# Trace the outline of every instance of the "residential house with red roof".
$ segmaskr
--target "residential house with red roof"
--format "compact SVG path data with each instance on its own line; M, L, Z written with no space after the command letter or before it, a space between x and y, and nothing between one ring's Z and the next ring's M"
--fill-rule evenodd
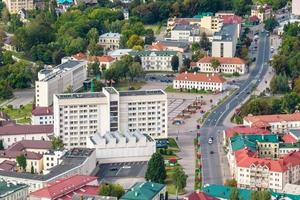
M207 56L202 58L197 62L197 66L200 70L199 69L200 72L211 73L217 73L234 74L232 73L244 74L248 72L247 64L246 63L243 59L236 57L211 57ZM212 62L216 61L217 60L218 61L220 65L214 68L212 64Z
M255 115L249 115L243 118L243 124L251 127L270 128L271 131L277 133L285 133L289 132L290 129L300 129L300 112L295 112L297 113L288 114L284 114L264 115L259 115L253 116Z
M16 142L18 142L24 140L50 140L50 138L53 134L53 125L22 125L11 122L2 126L0 126L0 140L2 140L5 149L6 148Z
M75 194L80 195L97 195L99 188L97 180L98 177L82 175L75 175L70 177L57 180L57 181L50 183L45 187L30 193L29 195L29 199L32 200L54 200L58 199L63 200L71 200L72 198Z
M184 196L183 200L218 200L218 198L213 197L204 193L205 192L195 191L189 194L185 197Z
M32 110L31 123L33 125L40 125L49 124L53 124L53 107L36 107Z
M225 81L226 81L223 77L218 74L214 74L197 73L195 72L193 73L184 72L180 74L173 80L173 88L176 89L183 89L187 90L190 89L203 90L208 91L221 92L224 90L225 86Z
M251 8L251 16L255 16L258 17L261 22L262 22L272 17L272 7L266 4L264 5L253 5Z

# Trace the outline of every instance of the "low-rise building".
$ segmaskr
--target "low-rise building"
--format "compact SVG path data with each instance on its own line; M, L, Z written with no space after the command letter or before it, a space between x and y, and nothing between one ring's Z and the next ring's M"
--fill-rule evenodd
M25 200L27 199L28 191L28 185L24 184L21 184L13 182L7 182L3 180L0 179L0 199L3 200Z
M131 49L116 49L118 50L113 50L108 52L107 55L111 56L112 57L117 60L120 60L122 56L126 55L130 55L128 54L133 50Z
M39 140L22 140L13 144L6 149L9 151L28 151L37 153L41 154L45 154L46 153L50 150L52 149L52 143L51 141Z
M218 74L211 74L197 73L195 72L193 73L184 72L180 74L173 80L173 88L176 89L186 89L184 90L192 89L209 91L218 92L222 92L225 88L225 81L226 81L223 77Z
M109 163L124 162L147 161L151 158L152 154L156 152L156 142L150 136L142 134L137 131L133 132L126 132L122 134L118 132L109 132L102 136L98 133L90 137L87 141L87 148L95 148L96 152L96 157L99 163Z
M183 198L183 200L219 200L216 198L208 195L203 192L201 192L198 190L193 192L192 192Z
M40 125L53 124L53 107L37 107L32 110L31 123L33 125Z
M236 24L224 24L221 29L220 31L214 33L212 41L212 56L215 57L234 57L236 52L236 47L238 39L238 25Z
M115 59L113 57L106 55L102 55L104 56L100 56L98 59L99 65L101 71L104 70L109 69L111 65L115 62Z
M60 179L65 178L76 175L90 175L96 166L96 155L93 149L82 148L82 149L75 148L70 150L63 155L61 164L54 167L41 174L37 174L25 173L14 171L0 171L0 178L6 181L27 184L29 187L29 192L32 192L47 186L50 183Z
M62 64L59 65L53 68L46 68L42 70L38 73L38 81L35 82L35 89L36 107L47 107L53 104L53 94L62 93L70 89L73 91L75 91L83 87L83 83L87 78L87 61L81 61L71 60L67 58L62 60Z
M104 49L109 50L114 50L119 49L120 43L121 34L117 33L113 33L109 32L110 33L106 33L99 36L99 42L98 42L100 46L102 46Z
M181 41L198 42L199 42L201 37L200 36L200 30L199 26L195 25L182 25L178 24L174 26L174 27L171 31L171 40Z
M165 41L161 41L153 42L152 45L146 46L147 50L158 51L175 51L183 53L187 51L189 48L189 43L184 41L180 41L164 40Z
M2 140L4 148L8 147L14 143L24 140L50 140L50 138L53 134L53 125L22 125L12 123L2 126L0 126L0 140Z
M264 4L266 5L253 5L251 9L251 16L257 16L260 20L262 22L272 17L272 7L268 5Z
M49 183L48 186L44 187L29 194L29 200L56 200L58 199L71 200L74 194L81 195L95 195L99 192L99 188L97 180L98 177L82 175L75 175L67 178L63 178L52 183Z
M289 154L293 152L299 151L300 149L300 143L279 143L279 157L283 157L285 155Z
M246 74L248 71L247 65L245 61L237 57L229 58L231 57L211 57L207 56L202 58L197 62L197 68L198 66L200 72L211 73L220 73L231 74L235 73L242 74ZM220 65L216 67L213 67L212 63L215 61L217 61Z
M129 189L120 199L121 200L166 200L167 198L167 196L166 185L152 182L138 182Z
M201 21L201 19L193 18L182 18L172 17L168 19L167 24L167 30L170 31L177 25L200 25Z
M128 54L130 55L134 57L134 56L138 56L140 57L142 62L142 66L145 71L174 71L172 70L171 61L173 56L178 56L179 60L179 69L182 64L182 55L180 52L172 51L133 51Z
M64 150L50 150L44 154L43 157L43 165L44 165L43 169L44 169L43 173L45 174L49 172L49 168L50 169L62 163L63 159L62 159L64 155L67 152Z
M254 115L249 115L243 118L243 124L252 127L258 127L269 128L272 132L279 133L284 133L289 132L290 129L300 129L300 113L293 113L291 114L285 114L265 115L260 115L252 116Z

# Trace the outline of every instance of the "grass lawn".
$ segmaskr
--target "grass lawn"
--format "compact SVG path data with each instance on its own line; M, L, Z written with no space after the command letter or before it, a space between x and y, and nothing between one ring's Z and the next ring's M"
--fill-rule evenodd
M142 86L146 84L145 83L144 81L136 81L132 82L128 80L124 80L126 81L122 81L115 85L114 87L119 91L126 91L130 88L128 87L133 87L135 91L136 90L141 89Z
M167 184L167 189L168 193L175 195L176 193L176 188L174 184L172 182L172 178L171 178L172 176L174 167L168 167L166 168L167 176L165 183ZM185 193L184 189L183 191L178 191L179 196L180 195Z
M7 107L3 109L3 113L4 111L10 118L16 120L17 118L17 123L30 123L31 114L32 108L32 103L26 105L22 108L14 109L13 107L12 109Z
M145 25L145 29L152 29L155 35L156 33L156 35L160 34L161 29L161 25L157 24L153 24L155 25Z
M174 89L172 85L170 85L165 88L165 92L176 93L188 93L203 94L213 94L212 92L203 90L193 90L195 89L190 90L190 92L186 90L183 89L181 92L179 89Z

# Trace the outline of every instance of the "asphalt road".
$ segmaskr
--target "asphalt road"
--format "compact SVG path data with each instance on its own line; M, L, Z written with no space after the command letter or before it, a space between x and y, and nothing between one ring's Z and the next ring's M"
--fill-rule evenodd
M220 154L219 150L221 134L223 129L227 128L223 125L224 120L230 112L234 109L244 100L249 96L251 92L258 83L262 81L263 77L267 71L268 65L270 47L269 46L269 40L265 33L261 33L259 42L258 47L258 55L256 60L256 64L255 68L251 71L248 79L238 83L239 89L235 91L233 95L228 98L218 107L210 114L205 122L202 126L200 140L202 161L203 183L206 184L223 184L223 177L221 169L222 165L222 162L220 162ZM213 144L208 144L208 138L213 136L214 140ZM210 154L212 150L214 153Z

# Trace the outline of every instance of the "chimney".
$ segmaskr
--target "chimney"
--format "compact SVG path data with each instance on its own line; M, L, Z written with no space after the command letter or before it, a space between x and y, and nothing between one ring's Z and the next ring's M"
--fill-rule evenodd
M185 75L186 74L189 72L185 71Z
M212 73L212 76L214 76L214 73Z
M207 77L209 77L209 74L206 74Z
M194 75L196 75L196 71L195 70Z

